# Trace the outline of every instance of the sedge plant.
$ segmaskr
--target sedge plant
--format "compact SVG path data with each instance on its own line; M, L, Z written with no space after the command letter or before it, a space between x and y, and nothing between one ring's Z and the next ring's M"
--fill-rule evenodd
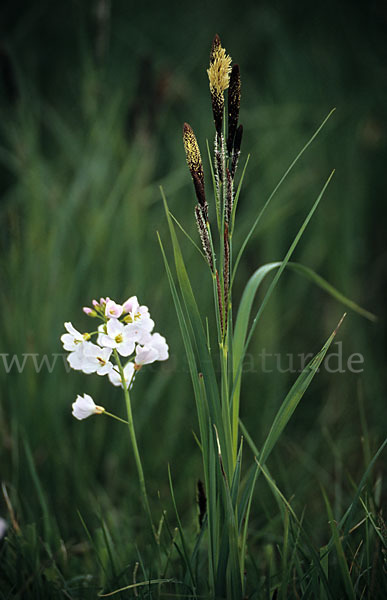
M180 552L186 567L185 584L190 587L192 597L227 598L237 599L245 597L249 589L249 574L246 569L250 513L257 479L262 471L270 482L266 462L325 357L342 321L335 327L322 347L302 371L283 401L259 450L240 419L240 407L244 358L251 339L270 298L285 268L295 271L323 289L349 308L372 320L373 316L340 293L310 268L291 261L292 255L332 178L333 171L327 178L282 261L262 265L250 277L236 311L233 302L233 289L240 261L247 244L274 195L303 153L314 140L332 113L323 122L292 163L255 219L249 233L236 253L233 247L234 234L237 223L237 208L248 158L240 167L243 128L239 121L241 94L241 79L239 65L233 64L217 34L212 43L208 73L213 117L215 129L213 149L207 144L210 180L212 187L211 201L207 199L203 160L193 128L186 122L183 127L183 140L187 163L192 178L196 200L194 212L202 249L198 247L169 209L165 195L161 189L171 237L177 284L160 238L162 253L187 357L193 387L199 430L197 441L202 455L203 483L198 484L200 530L193 548L189 548L175 502L181 542ZM214 313L206 321L200 310L200 301L191 284L178 237L176 225L196 247L207 265L207 275L203 274L212 290ZM274 276L255 314L253 308L254 301L263 281L271 272ZM244 438L253 450L255 460L246 468L242 465ZM206 573L203 577L203 552L205 556ZM212 347L212 334L215 330L216 346Z

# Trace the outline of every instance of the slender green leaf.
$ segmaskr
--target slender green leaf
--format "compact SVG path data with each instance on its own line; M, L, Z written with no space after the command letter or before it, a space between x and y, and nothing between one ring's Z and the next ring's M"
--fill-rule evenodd
M258 322L281 276L306 228L319 204L322 197L334 173L334 170L330 175L295 237L284 259L278 269L265 295L253 321L246 339L244 338L245 324L241 326L240 330L236 328L236 333L234 333L234 340L233 365L234 381L232 393L232 425L233 447L233 454L236 455L236 451L238 434L238 428L240 393L242 367L245 354ZM246 302L248 307L249 303L253 301L253 296L254 284L249 288ZM242 310L241 317L244 323L245 317ZM235 344L238 348L235 352Z
M261 464L265 463L267 459L282 433L319 368L342 322L343 317L334 331L330 336L322 348L303 370L290 390L278 411L275 417L272 425L259 456Z
M207 265L207 260L204 254L197 244L196 244L192 238L183 227L176 217L175 217L171 211L168 212L170 216L182 232L199 253Z
M114 595L130 589L134 589L139 588L145 586L155 585L159 585L167 583L176 583L181 584L183 583L173 578L171 579L153 579L137 583L131 584L115 590L109 593L99 594L99 597L110 597Z
M323 496L325 501L327 511L332 533L333 541L335 548L342 579L346 591L346 595L349 600L355 600L356 597L352 582L343 547L341 542L337 524L334 519L331 507L324 489L322 489Z
M312 136L298 154L286 171L270 195L253 224L241 247L236 260L231 280L231 286L232 286L238 266L244 251L259 222L274 196L293 168L304 153L320 132L333 113L337 109L333 108Z
M385 448L387 444L387 437L381 445L370 462L366 470L363 475L361 480L358 486L353 500L351 504L345 513L340 521L339 526L340 530L344 530L342 531L345 538L347 536L352 525L354 513L362 490L376 461L379 457ZM327 545L329 546L331 542Z
M176 503L171 474L170 467L168 464L168 474L170 489L173 505L177 519L179 532L182 544L182 548L184 559L191 581L193 589L194 590L196 589L196 584L194 575L185 538L184 532L180 518ZM196 597L196 593L194 591L194 596Z

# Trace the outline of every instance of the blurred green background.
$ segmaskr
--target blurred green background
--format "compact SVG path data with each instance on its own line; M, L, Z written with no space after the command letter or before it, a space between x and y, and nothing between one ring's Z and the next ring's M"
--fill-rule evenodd
M279 191L249 245L239 270L233 302L236 306L249 276L263 263L281 259L332 169L337 169L333 180L294 257L312 268L347 295L380 317L375 325L350 312L338 335L345 359L355 352L364 355L363 373L321 373L307 393L272 458L269 468L288 497L295 495L294 507L305 510L317 543L324 543L327 532L319 483L329 490L337 516L345 509L351 490L350 478L358 481L386 431L385 387L386 209L387 83L386 6L378 2L250 2L138 3L121 0L14 2L5 2L1 10L0 233L1 353L9 355L0 361L0 473L21 529L36 523L38 555L48 542L63 539L69 572L76 560L78 572L97 570L77 510L98 539L102 517L112 527L123 562L131 560L136 532L142 523L135 470L125 429L104 418L77 423L70 414L75 394L87 392L113 412L124 414L120 393L101 378L68 372L60 355L51 372L44 365L38 373L29 357L22 372L4 367L12 356L35 353L40 357L63 353L59 338L68 319L80 330L91 327L80 308L103 294L121 301L134 294L149 307L158 331L169 340L171 359L141 372L133 394L135 421L155 512L171 508L166 465L171 465L179 505L185 520L194 529L196 481L201 476L200 455L192 434L197 428L192 390L156 234L157 230L171 254L159 187L164 187L171 210L197 241L193 215L194 195L181 140L182 122L192 124L206 160L205 140L212 142L213 127L206 71L211 41L216 31L242 73L243 156L251 155L239 205L235 246L239 248L254 218L288 166L332 108L335 113ZM284 372L262 373L258 357L259 352L289 354L316 352L339 321L344 308L292 272L285 273L255 335L242 391L242 417L258 447L295 375ZM211 290L203 262L183 237L184 252L204 315L211 314ZM262 481L256 497L253 519L257 542L274 534L265 530L268 515L277 512ZM5 500L0 498L0 516L10 519ZM20 569L33 560L26 550Z

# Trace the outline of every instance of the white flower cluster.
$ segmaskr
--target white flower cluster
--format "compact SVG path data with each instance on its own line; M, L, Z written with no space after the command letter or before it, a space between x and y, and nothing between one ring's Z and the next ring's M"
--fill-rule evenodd
M96 373L100 375L107 375L113 385L123 387L122 380L119 368L114 358L115 351L122 357L128 360L123 367L125 386L128 390L133 383L136 372L144 365L168 359L168 346L164 337L157 333L153 333L154 323L150 316L148 308L139 304L137 297L133 296L121 305L108 298L102 298L98 301L92 300L93 308L84 307L84 312L89 316L98 318L102 321L97 330L91 333L81 333L74 328L71 322L66 322L64 325L67 332L61 336L64 349L70 352L67 359L71 367L87 374ZM73 405L73 415L80 419L103 412L94 410L95 405L91 398L85 394L85 398L78 396L76 401ZM90 341L92 336L96 336L96 343ZM89 404L90 409L82 406L85 402ZM94 404L92 408L90 401Z

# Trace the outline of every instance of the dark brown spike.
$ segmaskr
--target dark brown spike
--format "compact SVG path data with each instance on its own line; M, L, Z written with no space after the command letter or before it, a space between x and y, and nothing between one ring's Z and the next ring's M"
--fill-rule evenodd
M223 93L212 92L211 95L212 108L215 127L217 134L220 138L222 131L223 120L224 104L224 98Z
M215 34L215 35L212 42L210 54L210 63L211 65L214 61L214 54L216 49L220 46L221 46L221 42L220 38L218 34Z
M208 205L206 201L205 192L202 179L200 179L199 175L195 171L192 172L192 176L196 194L197 199L202 209L206 222L208 219Z
M232 69L228 91L228 128L227 149L230 156L231 154L238 123L240 106L241 94L241 85L239 64L235 64Z
M234 148L233 148L235 153L240 152L241 147L241 143L243 134L243 126L241 125L239 125L236 131L235 135L234 144Z

